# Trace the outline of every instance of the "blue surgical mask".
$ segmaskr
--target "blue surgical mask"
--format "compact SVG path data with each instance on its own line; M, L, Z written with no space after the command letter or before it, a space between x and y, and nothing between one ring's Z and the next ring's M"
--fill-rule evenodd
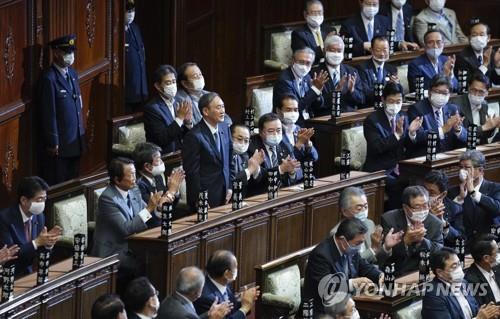
M359 254L360 251L363 244L363 243L360 244L356 246L351 246L348 241L344 238L345 242L346 242L348 247L344 254L346 254L350 256L355 256L353 255Z
M267 135L264 141L265 143L266 144L273 147L276 146L281 143L282 139L282 134L280 133L278 134L274 135Z
M366 209L362 211L355 214L354 217L363 222L365 222L368 218L368 209Z

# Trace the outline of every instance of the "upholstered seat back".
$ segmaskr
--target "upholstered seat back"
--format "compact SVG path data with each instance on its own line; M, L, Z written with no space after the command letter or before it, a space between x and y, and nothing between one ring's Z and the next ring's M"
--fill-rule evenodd
M271 60L279 62L283 64L289 65L292 59L291 38L292 30L287 30L289 31L279 32L271 34L271 49L270 56Z
M273 104L273 87L271 86L269 87L259 88L252 90L252 106L255 110L254 121L254 126L258 128L258 121L260 117L264 114L272 112Z
M500 103L497 101L495 102L488 103L488 115L492 116L493 115L497 116L497 118L500 114ZM487 141L491 142L494 139L495 135L500 131L498 130L500 129L496 128L493 133L491 138Z
M351 155L351 167L355 169L361 169L364 164L366 159L367 145L363 132L363 126L357 126L342 131L341 140L342 149L346 149L350 151Z
M422 318L421 314L422 308L422 301L420 300L418 301L413 303L397 311L394 317L392 318L397 319L420 319Z
M62 227L63 231L61 241L68 243L73 243L74 234L84 234L87 236L88 229L87 222L87 202L85 197L83 194L63 200L54 203L53 207L54 219L54 224Z
M93 204L92 212L92 216L88 216L90 217L90 220L95 221L95 213L97 212L98 206L98 201L100 196L106 188L107 187L100 187L102 188L94 189L93 192L93 201L92 206Z
M401 86L403 87L403 90L404 94L410 93L409 92L409 87L407 75L408 73L408 65L406 64L404 64L397 67L398 74L397 72L397 74L399 78Z
M112 149L116 152L123 154L132 155L136 144L146 142L145 132L143 123L136 123L129 125L123 126L118 128L118 144L113 144Z
M280 297L282 299L286 298L293 304L293 308L290 314L296 313L299 308L301 301L301 282L300 271L298 265L294 265L265 275L263 293L270 294Z

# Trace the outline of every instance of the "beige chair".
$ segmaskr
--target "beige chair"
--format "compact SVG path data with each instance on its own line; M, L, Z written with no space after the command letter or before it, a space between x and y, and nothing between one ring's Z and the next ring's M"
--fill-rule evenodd
M118 128L118 143L112 145L112 151L116 154L122 156L132 157L135 145L139 143L146 142L145 132L143 123L137 123L129 125L123 126Z
M301 301L301 277L298 265L293 265L288 267L266 274L264 278L264 287L262 287L262 305L267 309L272 309L272 313L278 313L284 317L281 318L293 318L299 308Z
M63 228L63 234L58 244L67 247L73 247L74 234L83 234L88 235L87 205L86 197L83 194L63 200L54 203L53 208L54 224Z
M397 74L400 80L400 83L403 88L404 95L409 93L409 86L407 74L408 74L408 65L406 64L404 64L397 67L398 74L397 72Z
M497 116L500 116L500 105L498 101L494 102L488 103L488 113L491 117L493 115ZM498 130L500 129L496 128L493 133L491 138L487 141L490 143L498 132L500 131Z
M346 149L350 151L351 155L351 169L357 170L361 170L364 164L366 159L367 145L363 132L363 126L357 126L347 129L343 130L341 136L341 140L342 150ZM340 166L340 157L335 157L335 165Z
M91 215L89 220L88 225L89 230L93 231L95 228L95 223L96 217L95 215L97 211L98 207L98 202L99 198L102 193L106 188L107 187L100 187L102 188L94 189L93 192L93 199Z
M271 42L271 46L270 59L264 61L265 66L278 70L283 70L287 68L290 64L292 59L291 37L292 30L286 30L288 31L272 33L270 37Z
M273 106L273 87L271 86L269 87L259 88L252 90L252 99L251 106L255 109L254 122L254 126L258 129L258 120L262 115L267 113L272 112Z
M422 301L420 300L416 302L414 302L408 306L397 311L393 319L420 319L422 318L421 314L422 308Z

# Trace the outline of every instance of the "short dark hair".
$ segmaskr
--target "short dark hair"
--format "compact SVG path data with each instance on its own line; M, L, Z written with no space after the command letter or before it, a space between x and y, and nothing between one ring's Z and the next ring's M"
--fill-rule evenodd
M240 123L236 123L236 124L231 125L230 129L231 131L231 135L234 134L235 130L238 128L242 128L246 129L249 133L250 134L251 134L250 129L245 125Z
M428 193L428 192L423 186L417 185L415 186L409 186L404 189L402 196L402 203L407 205L410 206L411 202L412 199L418 197L423 196L427 198L428 199L429 198Z
M432 29L434 30L429 30L425 33L423 38L424 42L424 45L429 34L434 33L438 33L440 34L442 39L444 39L444 35L442 31L438 29Z
M144 164L148 163L152 164L154 155L157 153L161 153L161 148L155 144L147 142L139 143L135 145L133 156L134 154L134 158L136 169L140 170L144 170Z
M217 250L210 256L207 262L206 269L209 276L213 278L219 278L223 276L226 270L232 270L231 267L232 261L235 257L233 253L227 250Z
M391 95L401 94L403 97L403 90L402 86L398 83L397 83L390 81L385 85L385 86L383 90L383 97L385 98Z
M199 67L197 63L191 62L187 62L178 67L177 72L177 83L179 83L182 87L182 81L187 81L188 79L185 73L188 68L193 66L197 66Z
M431 79L430 86L429 86L431 89L438 86L442 85L446 85L451 91L452 87L451 82L449 77L444 75L438 74Z
M153 287L150 281L145 277L141 277L134 279L128 284L126 289L123 295L123 301L127 310L128 311L136 313L140 312L144 307L149 299L150 298L156 295L156 291Z
M443 247L439 250L437 250L430 254L429 264L431 269L436 275L436 269L440 269L444 270L445 266L445 262L449 259L454 255L456 255L456 252L451 248L447 247Z
M274 121L279 120L280 120L277 114L273 113L266 113L259 118L258 125L259 131L263 130L264 128L265 123Z
M341 236L345 237L347 241L354 239L356 235L361 234L366 234L368 230L367 226L360 220L356 218L351 218L353 219L344 219L340 224L335 234L335 237L341 237Z
M17 190L18 202L22 196L23 196L29 199L33 198L38 192L43 191L47 191L49 187L47 183L41 178L37 176L26 177L22 178L18 186Z
M304 1L304 11L307 11L310 5L317 4L321 4L323 6L322 2L318 0L308 0Z
M480 71L475 71L469 76L468 80L468 84L469 86L475 81L485 84L486 88L488 89L490 86L490 81L488 77Z
M472 29L477 26L480 25L482 25L486 27L487 36L491 34L491 30L488 24L487 24L483 22L479 21L479 22L471 24L470 27L470 32L472 32Z
M492 253L492 249L491 242L496 240L498 238L492 234L482 234L482 235L477 238L477 239L473 241L473 243L471 247L471 254L474 259L475 263L481 261L482 257L486 255L491 255Z
M426 174L424 178L424 182L427 183L436 185L441 193L448 190L448 178L446 174L443 171L439 170L432 170Z
M110 181L111 184L115 184L114 178L115 179L116 177L119 181L123 178L124 174L124 167L125 165L134 164L134 161L131 159L123 157L118 157L112 159L108 167L108 173Z
M92 307L91 314L92 319L115 319L119 313L124 312L124 305L117 294L106 294L99 297L94 303Z
M153 76L153 82L158 84L162 82L163 77L169 74L174 74L174 77L177 78L177 73L174 67L170 65L166 64L162 65L161 65L154 71Z
M380 41L384 41L388 42L388 39L384 36L378 35L380 36L374 36L371 41L371 47L373 48L375 44L375 42Z
M298 102L299 101L297 97L294 94L288 93L284 95L283 95L280 101L280 103L278 107L280 110L283 106L283 102L286 100L290 99L294 100Z
M198 106L200 112L203 116L203 110L205 107L209 107L209 105L213 100L215 98L220 96L216 93L214 92L210 92L205 94L199 99Z

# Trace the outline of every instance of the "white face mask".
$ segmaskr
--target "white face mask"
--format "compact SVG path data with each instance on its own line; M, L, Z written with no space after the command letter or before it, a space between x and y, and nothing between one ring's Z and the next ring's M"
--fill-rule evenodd
M406 4L406 0L392 0L392 4L397 8L398 8L398 9L402 7Z
M481 106L485 99L485 97L483 96L479 96L473 95L470 93L469 92L468 96L470 103L473 106Z
M160 303L158 297L159 296L155 296L154 298L155 300L153 304L151 306L153 309L154 315L153 313L152 318L156 318L157 316L160 305Z
M430 100L431 105L437 108L441 108L447 104L449 100L450 95L435 93L431 93Z
M192 85L192 89L195 91L199 91L203 90L204 86L205 86L205 82L203 77L196 79L191 81Z
M177 87L176 83L172 83L172 84L164 86L163 87L163 91L162 93L167 97L172 99L173 98L174 98L177 92Z
M428 215L429 211L430 210L422 210L420 211L412 212L412 215L410 219L415 222L424 222Z
M235 142L233 140L233 152L236 154L240 155L246 153L248 149L249 145L250 144L245 143L241 143Z
M293 69L293 70L299 78L303 78L304 77L310 72L311 68L310 66L294 63L292 67Z
M464 273L461 266L458 266L457 268L450 273L451 281L454 283L460 283L463 281L464 277Z
M264 142L268 145L271 146L276 146L281 143L282 139L282 133L278 133L280 134L267 135Z
M390 58L386 56L381 58L374 56L372 56L373 60L379 64L385 63L385 62Z
M127 11L125 17L125 21L126 25L128 25L134 21L135 15L135 10L131 11Z
M344 58L344 53L334 52L329 52L327 51L325 55L327 63L333 66L337 66L341 64Z
M365 222L368 218L368 209L366 209L362 211L355 214L354 217L359 220L363 222Z
M496 74L500 76L500 68L495 68L495 72L498 73Z
M359 319L361 318L359 313L357 309L355 309L352 314L351 319Z
M75 59L74 52L70 53L68 53L64 54L63 59L65 66L66 67L67 67L71 66L74 62Z
M470 44L475 51L481 51L487 46L488 42L488 37L486 36L474 36L470 38Z
M315 15L309 15L306 17L306 21L309 26L314 29L320 27L324 20L324 16L323 15L319 16Z
M295 124L299 118L299 113L297 112L293 112L293 111L291 112L283 112L283 119L294 123Z
M234 272L232 270L231 273L233 275L231 279L229 280L234 281L235 281L237 277L238 273L238 272L237 268Z
M443 47L439 48L436 48L426 49L426 53L429 58L432 59L437 60L442 53L443 51Z
M363 6L362 12L365 17L370 20L374 18L377 14L379 11L379 7L378 5L376 6Z
M497 253L496 258L494 262L491 266L491 267L495 267L499 265L500 265L500 253Z
M396 103L392 104L386 104L386 111L390 116L394 116L400 112L402 107L402 103Z
M153 166L152 171L152 175L154 176L158 176L164 173L165 171L165 164L163 162L159 165Z
M458 176L461 182L463 182L467 179L468 175L468 171L464 169L460 169L459 172Z
M39 215L44 212L45 206L45 201L41 201L43 202L32 202L30 207L28 211L34 215Z
M429 0L429 6L433 11L440 12L444 7L446 0Z

